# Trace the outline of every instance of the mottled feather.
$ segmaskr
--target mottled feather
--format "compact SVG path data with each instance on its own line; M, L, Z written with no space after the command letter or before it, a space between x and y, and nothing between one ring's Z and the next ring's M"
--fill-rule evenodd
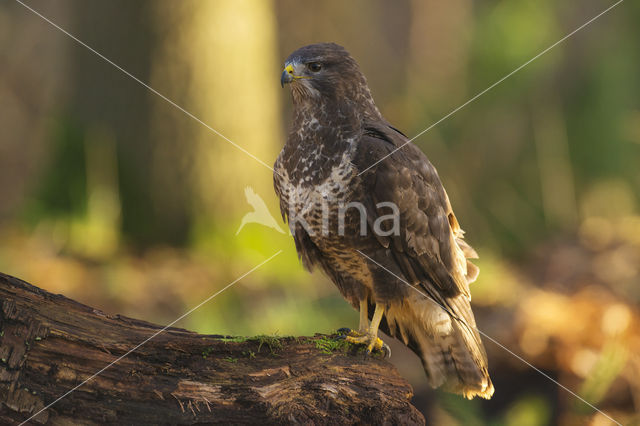
M471 311L469 283L475 280L480 270L467 259L478 257L472 247L467 243L436 170L423 153L412 143L405 145L407 137L388 123L376 107L365 79L354 59L340 46L330 43L305 46L292 54L285 62L298 72L292 82L294 120L287 141L274 166L274 184L283 217L288 222L299 255L306 268L320 267L336 285L344 297L357 309L362 298L372 306L380 302L387 307L381 329L398 338L420 356L430 384L471 398L477 395L488 399L494 392L488 373L486 354ZM389 207L380 203L393 203L398 209L399 228L397 233L374 232L376 220L389 214ZM366 216L365 233L359 220L363 212L356 209L346 210L342 232L340 226L340 208L355 202L362 206ZM384 158L400 146L405 146L389 157Z

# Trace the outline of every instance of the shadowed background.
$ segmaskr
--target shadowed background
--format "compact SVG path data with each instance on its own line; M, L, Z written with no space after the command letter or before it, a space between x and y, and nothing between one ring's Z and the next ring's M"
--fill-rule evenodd
M248 185L265 201L273 216L280 221L270 170L15 2L5 1L0 10L0 270L100 309L166 324L281 248L285 252L177 324L203 333L305 335L357 324L357 315L322 274L308 275L299 265L291 237L257 224L248 224L236 235L243 215L252 210L244 196ZM471 289L479 328L624 424L640 422L640 319L637 305L640 298L640 26L640 6L626 2L414 141L437 167L468 240L479 250L481 275ZM26 3L266 163L272 164L284 141L290 119L289 91L278 86L283 59L294 49L313 42L333 41L345 46L359 62L382 114L396 127L412 137L613 3L601 1L356 1L350 2L250 1L54 1ZM392 360L415 387L415 402L431 424L609 424L606 419L486 339L496 392L492 401L469 401L428 388L417 358L396 343Z

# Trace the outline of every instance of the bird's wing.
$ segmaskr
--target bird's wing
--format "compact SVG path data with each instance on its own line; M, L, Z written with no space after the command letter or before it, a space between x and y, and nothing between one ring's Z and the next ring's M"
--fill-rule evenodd
M422 152L410 143L387 158L384 157L408 141L405 136L383 123L369 127L361 139L358 151L353 161L360 171L384 158L381 162L361 174L363 201L367 209L367 219L371 229L377 219L390 214L388 207L379 208L379 203L390 202L397 206L399 217L399 232L395 235L376 235L370 239L371 257L377 263L396 270L426 298L421 298L409 291L402 303L387 312L386 322L381 324L382 330L402 339L421 359L432 386L441 386L470 398L476 395L489 399L494 392L487 368L487 358L470 305L469 283L476 278L479 269L466 259L477 257L474 250L463 241L463 233L453 212L449 200L436 171ZM430 298L454 319L449 330L434 330L437 324L429 313L435 312ZM394 280L387 276L389 283Z
M361 175L370 226L379 218L392 212L388 207L380 207L382 203L392 203L399 209L399 235L376 236L379 243L391 250L406 278L413 283L431 281L445 298L461 294L470 297L468 283L474 280L478 272L477 267L466 260L477 256L474 251L463 239L463 233L453 212L448 198L436 170L423 153L414 145L411 142ZM364 170L407 142L406 136L388 125L375 123L367 127L353 162L359 170Z

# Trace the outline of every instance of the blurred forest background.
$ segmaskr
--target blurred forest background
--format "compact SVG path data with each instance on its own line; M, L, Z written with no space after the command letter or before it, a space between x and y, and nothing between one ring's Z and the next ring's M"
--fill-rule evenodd
M357 324L357 315L322 274L308 275L299 264L291 237L252 223L235 235L244 214L252 210L243 193L250 186L266 203L280 223L270 170L17 3L5 0L0 7L0 270L100 309L166 324L282 248L285 252L177 324L202 333L308 335ZM623 424L640 424L640 214L640 3L628 0L414 141L438 168L468 240L479 252L480 279L471 287L479 328ZM278 85L283 61L293 49L317 41L333 41L345 46L360 63L383 115L397 127L412 137L613 3L599 0L560 2L550 0L472 1L201 1L51 0L26 3L269 165L276 159L290 121L290 93ZM418 359L396 343L392 360L415 387L415 402L431 424L498 425L579 424L605 425L611 422L486 338L496 393L492 401L470 401L427 388Z

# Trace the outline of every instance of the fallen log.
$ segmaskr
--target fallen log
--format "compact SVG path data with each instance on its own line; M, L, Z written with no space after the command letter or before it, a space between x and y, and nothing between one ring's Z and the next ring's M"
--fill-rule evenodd
M15 424L31 418L30 424L248 424L300 423L309 424L424 424L424 418L410 403L412 389L391 364L379 357L364 356L359 350L333 336L295 337L260 336L245 338L200 334L177 328L163 330L160 326L118 315L110 315L62 296L49 293L16 278L0 273L0 424ZM148 339L145 343L127 355L129 351Z

